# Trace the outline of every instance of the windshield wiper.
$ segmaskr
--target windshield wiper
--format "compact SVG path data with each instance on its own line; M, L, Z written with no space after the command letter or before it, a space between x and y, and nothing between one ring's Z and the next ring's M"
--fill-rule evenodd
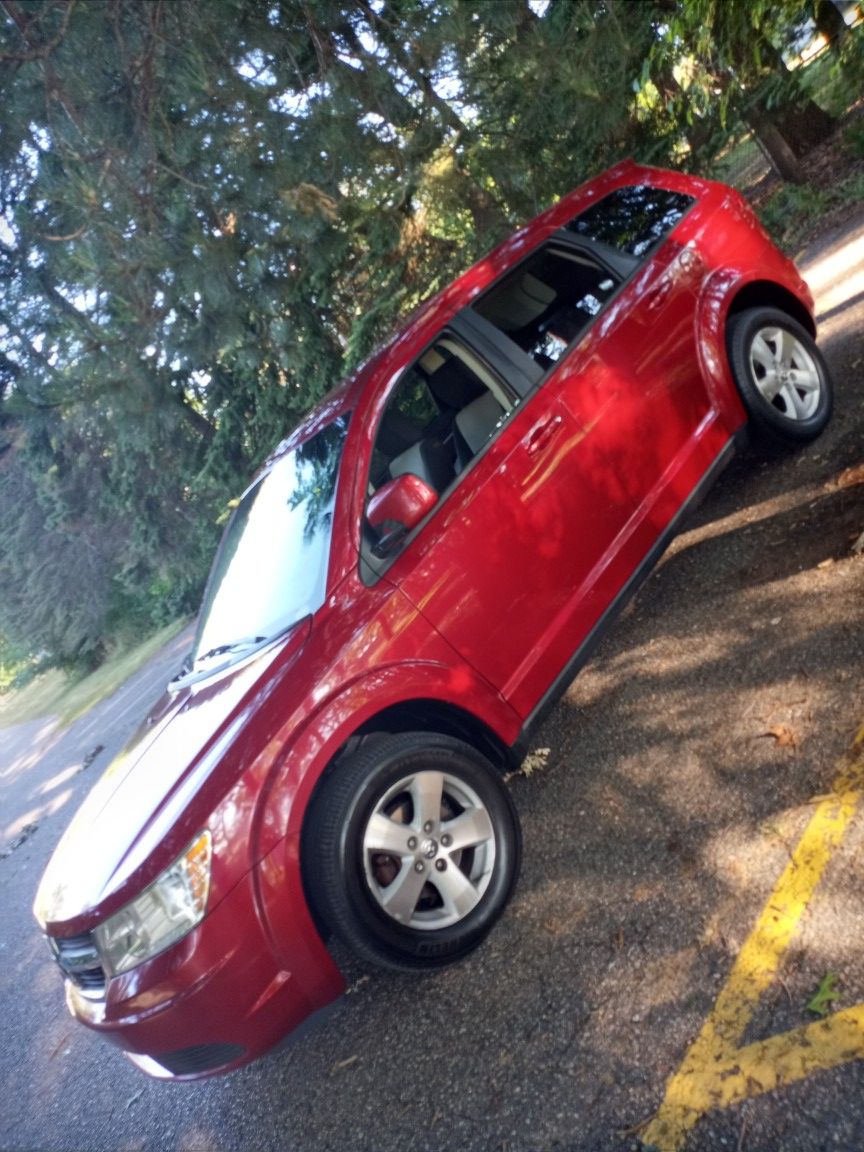
M257 636L247 637L214 647L207 652L197 657L194 662L195 666L219 656L230 653L234 653L257 646L268 638L262 634Z

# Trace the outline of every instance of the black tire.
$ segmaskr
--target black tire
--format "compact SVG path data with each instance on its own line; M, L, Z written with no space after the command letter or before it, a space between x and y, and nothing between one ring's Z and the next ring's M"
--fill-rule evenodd
M812 337L799 323L783 312L773 308L757 307L731 316L727 333L727 343L732 373L756 438L775 447L797 447L814 440L827 426L833 410L833 387L829 370Z
M314 797L303 837L305 887L315 916L359 958L381 967L403 970L438 968L460 959L482 942L502 913L515 887L521 856L521 836L518 817L505 782L484 757L471 746L439 734L413 733L378 738L335 766Z

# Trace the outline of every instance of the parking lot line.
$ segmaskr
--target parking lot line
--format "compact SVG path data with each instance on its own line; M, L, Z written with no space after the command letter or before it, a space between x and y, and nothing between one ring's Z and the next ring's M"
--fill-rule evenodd
M660 1152L679 1152L690 1130L708 1109L726 1107L804 1078L812 1072L864 1057L864 1004L845 1009L815 1023L740 1048L740 1042L764 992L768 989L835 848L839 845L864 795L864 724L858 731L850 754L840 766L831 793L818 799L815 811L746 943L742 948L710 1015L668 1084L662 1105L641 1136L645 1148L656 1148Z

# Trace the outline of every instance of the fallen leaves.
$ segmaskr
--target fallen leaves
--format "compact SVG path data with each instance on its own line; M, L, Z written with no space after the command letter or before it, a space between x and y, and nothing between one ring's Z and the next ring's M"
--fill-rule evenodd
M551 754L551 748L545 747L535 749L528 753L522 763L517 773L527 778L536 772L546 768Z
M765 732L759 735L763 737L769 737L774 739L777 747L785 747L794 749L798 747L799 741L798 737L794 730L788 725L784 724L777 724L769 729Z
M816 992L806 1006L807 1011L824 1018L828 1016L834 1003L841 998L837 989L837 977L835 973L828 972L820 983Z

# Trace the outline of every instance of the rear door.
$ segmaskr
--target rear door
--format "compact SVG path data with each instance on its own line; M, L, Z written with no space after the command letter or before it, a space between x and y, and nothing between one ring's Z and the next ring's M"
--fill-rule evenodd
M582 479L616 523L623 517L649 522L658 533L669 518L655 515L658 505L665 509L684 500L701 468L688 466L711 406L700 368L694 318L703 269L699 253L666 237L694 202L689 196L644 186L619 188L573 221L474 304L474 309L546 372L541 388L559 398L584 430L579 450Z

